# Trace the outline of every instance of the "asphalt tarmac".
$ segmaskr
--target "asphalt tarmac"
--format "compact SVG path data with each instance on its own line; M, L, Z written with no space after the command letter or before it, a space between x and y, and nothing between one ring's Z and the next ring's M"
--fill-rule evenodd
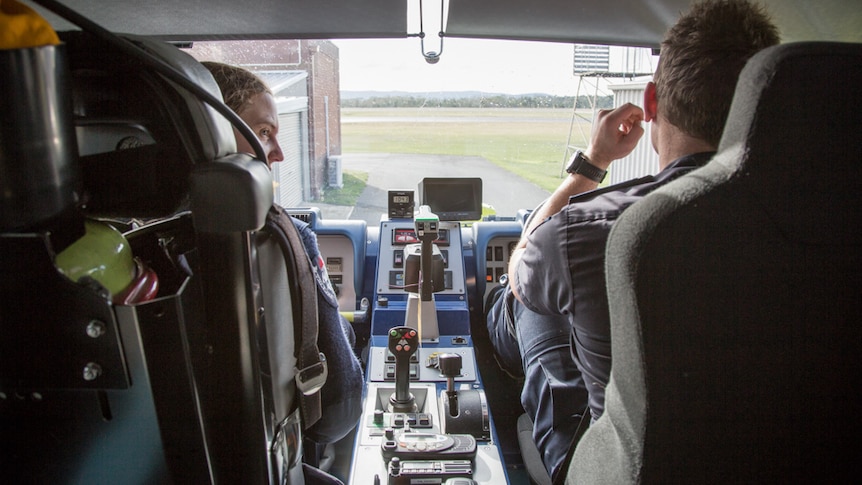
M355 207L335 206L310 201L308 205L320 207L325 219L342 219L365 220L370 224L377 224L387 211L387 193L393 189L409 189L418 194L417 186L424 177L480 177L483 181L483 202L494 207L498 216L515 216L519 209L532 209L551 194L528 181L495 165L482 157L472 157L441 155L392 154L385 153L374 154L342 154L342 170L365 172L369 174L366 187L360 196Z

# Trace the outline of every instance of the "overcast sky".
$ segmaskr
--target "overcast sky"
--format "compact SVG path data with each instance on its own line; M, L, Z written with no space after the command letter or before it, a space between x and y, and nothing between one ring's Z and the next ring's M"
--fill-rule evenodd
M575 95L578 89L578 77L573 74L573 44L445 38L439 62L433 65L428 64L423 57L419 38L402 39L337 40L333 41L339 48L341 85L343 91L399 91L422 92L477 90L486 92L511 94L544 93L559 95ZM625 53L622 49L611 48L611 70L623 70ZM425 38L425 51L440 51L439 37L432 34ZM644 69L652 70L650 55L642 54L640 59ZM636 56L630 53L630 60Z

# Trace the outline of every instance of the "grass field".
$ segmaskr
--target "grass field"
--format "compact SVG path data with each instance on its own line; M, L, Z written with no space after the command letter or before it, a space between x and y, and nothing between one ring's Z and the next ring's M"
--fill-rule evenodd
M354 206L365 187L368 177L368 173L356 173L345 171L342 176L343 188L324 188L324 199L327 204L343 206Z
M406 153L480 156L550 191L559 185L561 168L571 125L572 111L567 109L493 108L342 108L342 153ZM571 131L571 146L586 147L585 136L589 136L589 112L576 117L576 124Z

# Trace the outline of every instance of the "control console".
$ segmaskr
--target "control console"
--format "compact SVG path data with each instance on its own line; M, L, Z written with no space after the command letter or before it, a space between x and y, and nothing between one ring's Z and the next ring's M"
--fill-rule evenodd
M421 244L420 237L416 230L414 220L394 220L381 223L380 240L380 251L375 287L379 295L402 295L410 290L404 279L406 266L414 244ZM436 237L433 241L443 265L443 281L438 295L466 295L460 226L457 222L440 221Z
M440 221L421 207L415 220L389 220L381 223L376 291L372 314L370 347L366 373L367 382L362 419L358 427L349 483L425 484L504 484L508 482L481 380L471 339L460 223L453 221ZM437 263L442 253L444 261L444 284L440 284ZM428 332L428 321L433 319L437 332ZM420 262L408 261L418 250ZM412 273L417 266L419 275Z

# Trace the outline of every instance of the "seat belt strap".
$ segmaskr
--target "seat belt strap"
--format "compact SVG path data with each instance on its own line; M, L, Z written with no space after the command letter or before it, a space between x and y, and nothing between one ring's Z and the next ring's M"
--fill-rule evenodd
M320 351L317 343L319 323L318 318L317 285L312 266L299 234L290 217L281 207L273 206L268 213L265 228L276 239L283 253L288 272L288 280L294 316L294 330L297 364L295 380L297 386L304 429L308 429L321 418L321 407L320 390L325 383L328 373L326 358Z

